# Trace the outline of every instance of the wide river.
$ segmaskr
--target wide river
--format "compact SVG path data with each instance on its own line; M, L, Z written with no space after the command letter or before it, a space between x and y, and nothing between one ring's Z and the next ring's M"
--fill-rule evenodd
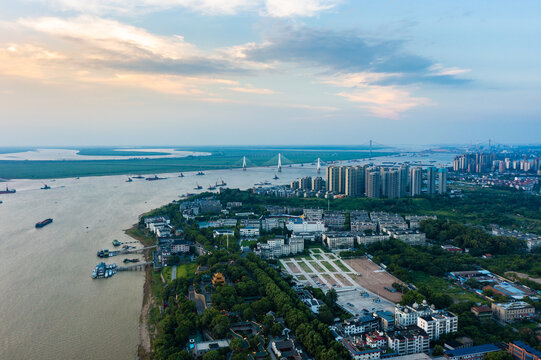
M223 178L232 188L248 188L263 180L273 181L275 168L251 168L245 172L239 169L232 170L206 171L206 176L197 176L193 173L185 173L184 179L175 174L163 174L169 179L152 182L141 180L126 183L127 176L118 176L60 179L53 181L17 180L6 183L17 190L16 194L0 195L0 267L0 360L35 359L135 359L139 340L138 329L143 290L144 272L120 272L110 279L91 280L91 271L99 261L96 250L112 247L111 240L132 241L122 232L138 221L138 215L177 199L179 195L194 191L197 182L205 188ZM315 175L314 166L285 167L276 183L287 183L301 176ZM34 229L35 222L53 217L53 223L41 229ZM121 263L123 257L113 257L107 261ZM51 190L39 190L45 181Z

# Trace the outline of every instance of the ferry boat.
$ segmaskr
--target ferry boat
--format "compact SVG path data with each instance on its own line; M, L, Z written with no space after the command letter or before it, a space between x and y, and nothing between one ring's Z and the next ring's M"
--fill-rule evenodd
M16 193L16 190L14 189L9 189L6 185L6 190L0 190L0 194L9 194Z
M36 229L37 228L41 228L53 222L53 219L49 218L49 219L44 220L35 224Z
M134 179L144 179L144 176L138 175L137 176L133 176Z
M43 190L47 190L52 188L46 184L45 183L43 187L40 188Z

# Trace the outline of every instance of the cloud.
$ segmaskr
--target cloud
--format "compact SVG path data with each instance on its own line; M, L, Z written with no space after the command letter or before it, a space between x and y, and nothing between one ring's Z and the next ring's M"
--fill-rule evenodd
M338 1L334 0L266 0L265 5L266 9L265 13L272 17L312 17L323 11L331 9L336 6Z
M361 104L360 107L368 109L373 115L380 117L397 120L400 118L400 114L406 111L422 105L426 105L430 103L429 99L421 97L413 97L408 91L392 86L383 86L372 85L368 86L363 86L351 92L342 92L337 94L352 102Z
M197 54L196 47L184 41L183 37L178 35L166 37L150 34L146 30L112 20L91 16L84 15L69 19L65 19L53 17L48 17L31 19L27 18L20 19L18 23L33 30L61 38L89 45L95 50L105 51L109 54L116 53L122 58L145 57L149 55L156 55L166 59L181 59Z
M237 92L255 94L264 95L268 95L275 94L274 90L263 88L256 88L249 84L246 85L248 86L242 87L234 87L228 88L229 90Z
M93 16L84 15L66 19L52 17L19 19L18 25L49 36L55 40L63 40L69 43L68 48L72 59L82 65L93 67L107 67L132 72L145 72L184 75L208 74L245 73L260 68L262 64L257 64L233 56L225 51L216 51L210 54L203 53L194 45L186 42L181 35L165 36L152 34L143 29L116 21Z
M461 81L455 76L465 73L456 71L436 72L432 70L436 64L430 59L423 56L409 53L405 48L406 42L402 40L386 40L364 37L354 32L324 30L302 27L296 28L287 26L275 34L270 36L262 44L246 44L242 51L246 60L266 62L284 62L324 69L330 73L384 73L401 74L401 76L382 78L382 81L403 83L442 82Z
M280 17L312 17L323 11L331 9L336 6L338 0L84 0L32 0L52 6L61 11L74 11L85 14L103 15L113 13L125 15L160 11L177 8L181 8L207 15L234 15L240 12L247 11L257 13L263 16Z

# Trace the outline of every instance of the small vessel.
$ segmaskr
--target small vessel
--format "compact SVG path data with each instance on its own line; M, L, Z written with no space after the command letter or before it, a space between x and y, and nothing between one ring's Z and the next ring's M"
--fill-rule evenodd
M92 278L95 279L97 278L97 271L95 268L92 272Z
M279 179L279 177L275 174L273 178L275 180Z
M103 250L99 250L97 253L97 256L101 258L105 258L109 257L114 256L113 253L109 252L108 248Z
M47 190L52 188L46 184L45 183L43 187L40 188L43 190Z
M127 183L132 182L133 182L132 178L130 177L124 182L129 182Z
M49 218L49 219L44 220L35 224L36 229L37 228L41 228L53 222L53 219Z
M196 175L198 176L202 176L206 174L202 171L198 171Z
M114 239L112 243L113 245L113 246L117 247L121 245L122 244L119 240L115 239L115 241Z
M179 177L182 178L184 177L184 174L182 173L180 173Z
M125 263L136 263L140 261L140 260L136 258L134 259L129 259L127 258L122 261Z
M208 190L216 190L216 186L209 185Z
M227 185L224 181L222 178L220 183L216 183L216 187L223 187Z
M0 204L2 204L4 202L0 200Z
M144 179L144 176L138 175L137 176L133 176L134 179Z
M149 181L163 180L167 178L161 178L156 175L153 177L147 177L146 180Z
M2 190L1 189L0 194L9 194L16 193L16 190L14 189L9 189L6 185L6 190Z
M202 186L198 184L196 184L196 188L195 186L194 190L198 190L202 189Z
M263 181L259 183L254 184L257 186L260 186L271 185L271 183L267 181Z

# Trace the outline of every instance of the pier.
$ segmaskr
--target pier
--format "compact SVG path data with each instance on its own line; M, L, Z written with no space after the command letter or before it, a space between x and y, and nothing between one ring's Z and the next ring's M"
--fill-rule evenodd
M102 258L128 254L139 253L141 253L149 249L155 248L158 246L156 245L152 245L154 246L149 246L141 248L133 249L129 249L117 250L109 251L108 249L97 251L97 256Z
M117 267L116 271L142 271L148 266L150 266L154 263L152 262L145 262L143 263L137 263L137 264L120 267Z

